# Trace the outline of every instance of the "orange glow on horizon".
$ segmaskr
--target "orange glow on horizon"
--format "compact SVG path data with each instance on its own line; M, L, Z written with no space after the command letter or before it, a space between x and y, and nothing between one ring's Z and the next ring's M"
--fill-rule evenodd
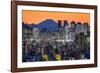
M55 12L41 11L33 11L27 10L23 10L22 13L22 20L23 22L29 24L33 24L31 23L37 24L47 19L52 19L56 22L59 20L63 21L66 20L69 22L73 21L78 22L82 22L80 23L88 22L86 23L90 24L90 14L86 13L78 13L72 12L74 13L68 12Z

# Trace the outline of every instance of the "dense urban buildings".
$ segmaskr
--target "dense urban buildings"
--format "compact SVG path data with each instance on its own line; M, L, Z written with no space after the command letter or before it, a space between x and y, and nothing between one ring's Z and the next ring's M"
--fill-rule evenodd
M22 57L23 62L27 62L44 61L52 61L67 60L71 60L90 59L90 35L89 24L84 22L84 23L72 21L73 22L69 22L66 20L58 20L58 22L56 22L51 19L48 19L44 21L39 24L35 25L36 24L30 24L30 25L23 23L22 26L22 43L23 55L22 53L23 57Z

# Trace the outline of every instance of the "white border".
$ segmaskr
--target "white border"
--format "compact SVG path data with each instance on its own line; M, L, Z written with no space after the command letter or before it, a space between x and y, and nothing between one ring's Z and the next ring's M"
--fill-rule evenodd
M26 6L20 5L18 6L17 7L17 11L18 17L17 15L18 24L17 22L18 30L17 40L18 38L17 43L18 41L17 45L18 49L17 47L17 65L18 63L17 67L19 68L32 67L37 67L50 66L54 66L67 65L71 65L86 64L94 64L94 10L90 9L83 9L69 8L63 8L51 7L47 7L33 6ZM90 52L90 58L91 56L90 60L75 60L61 61L53 61L49 62L51 61L45 62L36 62L22 63L22 10L34 10L49 11L53 11L68 12L79 12L86 13L90 13L90 31L91 29L90 36L90 49L91 47Z

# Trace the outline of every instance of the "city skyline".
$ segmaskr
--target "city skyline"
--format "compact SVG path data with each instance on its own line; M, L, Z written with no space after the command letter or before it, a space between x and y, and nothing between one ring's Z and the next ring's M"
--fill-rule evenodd
M22 45L23 51L22 61L24 62L28 62L45 61L52 61L69 60L75 60L86 59L90 59L90 33L89 24L90 26L89 20L90 22L89 14L74 13L70 13L52 12L46 12L32 11L28 11L29 13L27 14L23 13L22 31Z
M88 30L88 25L80 25L80 23L76 24L73 24L72 28L66 28L70 26L69 25L68 26L65 20L64 23L65 24L67 25L64 27L61 26L61 21L58 21L59 26L56 25L58 24L51 20L47 20L43 22L37 26L36 27L32 25L32 27L29 25L24 25L24 22L23 25L22 35L23 33L22 39L23 56L22 58L23 62L28 62L45 61L52 61L69 60L73 60L86 59L90 59L90 43L89 39L90 41L90 37L89 33L90 34ZM31 29L29 28L30 26L31 28ZM58 30L53 30L56 29Z

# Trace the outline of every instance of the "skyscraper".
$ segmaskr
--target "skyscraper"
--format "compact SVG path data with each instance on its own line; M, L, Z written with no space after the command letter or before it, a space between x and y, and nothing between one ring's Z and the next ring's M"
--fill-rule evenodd
M38 41L39 39L39 35L40 31L38 27L34 27L32 31L33 37L34 40Z

